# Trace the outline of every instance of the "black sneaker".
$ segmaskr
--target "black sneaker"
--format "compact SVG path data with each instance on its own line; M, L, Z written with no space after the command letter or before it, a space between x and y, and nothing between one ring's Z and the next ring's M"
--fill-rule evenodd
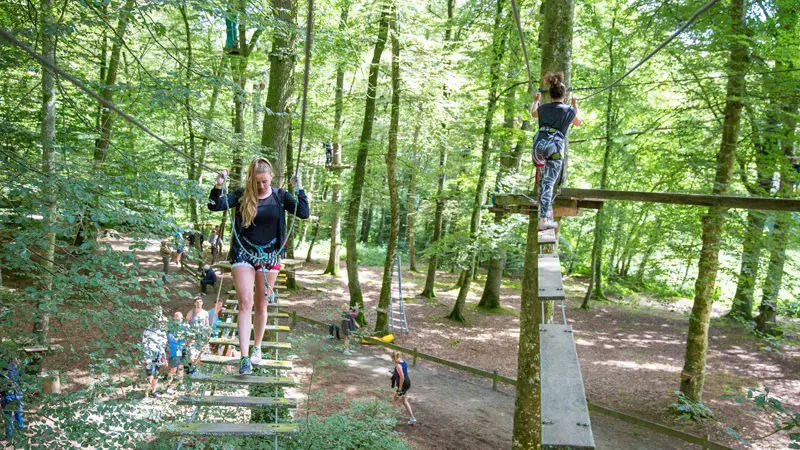
M248 375L252 374L252 366L251 361L249 357L242 357L240 360L239 374L242 375Z

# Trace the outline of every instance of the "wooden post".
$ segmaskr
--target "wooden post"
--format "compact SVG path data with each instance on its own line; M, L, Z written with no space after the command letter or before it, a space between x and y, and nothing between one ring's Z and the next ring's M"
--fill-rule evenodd
M292 311L291 314L291 325L293 329L296 325L297 317L296 311Z
M414 347L413 352L412 367L416 367L417 365L418 353L418 349Z
M60 380L59 371L46 371L42 373L44 379L43 386L43 394L47 395L50 394L60 394L61 392Z
M498 371L496 368L494 371L493 369L492 385L492 389L493 391L497 391L498 377Z
M708 444L709 444L709 436L710 435L706 434L703 436L703 440L701 446L702 450L705 450L710 448Z

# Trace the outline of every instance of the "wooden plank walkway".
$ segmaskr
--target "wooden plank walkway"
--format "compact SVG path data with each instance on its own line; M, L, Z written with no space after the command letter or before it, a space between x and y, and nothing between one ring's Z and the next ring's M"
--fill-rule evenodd
M238 306L238 300L234 299L230 299L225 301L225 305L232 306ZM275 303L272 303L267 305L267 309L270 310L274 310L279 309L280 305L279 305Z
M265 329L266 331L289 332L290 328L289 326L277 325L267 325ZM221 322L217 324L218 328L227 329L238 329L238 323L231 323Z
M274 342L262 341L261 346L262 349L273 349L290 350L292 347L291 343L287 342ZM238 338L213 338L209 340L210 345L211 344L239 346L239 342ZM256 343L252 340L250 340L249 345L253 347Z
M290 377L268 377L248 375L214 374L206 374L197 372L191 375L192 381L199 382L240 385L256 385L273 386L290 387L295 386L294 380Z
M284 319L290 317L288 313L276 313L272 312L267 314L269 319L278 318ZM227 309L223 309L221 312L226 315L233 315L238 316L239 312L238 310ZM252 312L251 315L254 315L254 312Z
M292 423L269 424L261 423L250 423L246 424L238 423L176 423L163 425L159 433L169 436L231 436L238 437L253 436L270 437L279 434L296 433L299 429L299 425Z
M560 260L558 254L538 254L539 261L538 268L539 299L542 301L557 300L564 300L565 296L560 265Z
M544 324L540 326L541 360L541 396L542 450L595 450L595 444L592 432L582 376L578 359L572 328L568 325Z
M235 357L230 357L214 355L206 355L201 356L201 362L209 364L216 364L234 366L238 366L241 358ZM268 369L291 370L293 366L291 361L270 360L264 359L259 363L252 366Z
M293 399L278 397L254 397L232 396L195 396L185 395L180 397L177 402L178 405L203 406L245 407L245 408L268 407L292 408L297 406L297 402Z

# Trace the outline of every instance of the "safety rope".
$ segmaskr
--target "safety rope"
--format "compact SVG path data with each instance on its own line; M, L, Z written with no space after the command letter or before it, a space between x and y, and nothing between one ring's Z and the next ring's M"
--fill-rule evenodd
M525 40L520 19L519 10L517 5L516 0L511 0L512 9L519 37L524 58L527 70L528 81L529 87L529 93L532 95L534 91L534 86L530 64Z
M717 3L720 0L712 0L696 11L694 15L669 37L657 47L638 62L629 70L613 82L581 99L582 100L588 99L613 87L640 67L653 56L667 45L691 25L704 13Z

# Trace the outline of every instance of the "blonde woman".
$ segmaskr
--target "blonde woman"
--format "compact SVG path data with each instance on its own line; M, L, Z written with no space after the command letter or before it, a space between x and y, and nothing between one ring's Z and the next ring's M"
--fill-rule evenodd
M231 244L231 256L232 273L238 301L238 333L241 351L239 374L252 374L252 365L262 361L261 346L267 321L267 291L265 279L271 293L281 267L280 260L283 252L282 245L286 237L285 211L295 212L298 218L304 219L309 217L309 204L298 175L290 181L297 189L297 200L287 190L272 187L273 169L268 160L262 157L254 157L250 162L243 187L223 196L222 191L228 172L220 173L210 194L208 207L212 211L221 211L236 207ZM254 345L251 353L249 347L250 327L254 328ZM255 320L251 317L255 298Z
M411 417L408 422L409 426L415 424L417 421L413 414L412 410L407 397L407 393L410 388L410 381L408 374L407 364L402 358L402 354L395 350L392 354L392 359L395 365L392 380L392 387L396 389L393 398L393 404L396 408L398 400L401 400L405 408Z

